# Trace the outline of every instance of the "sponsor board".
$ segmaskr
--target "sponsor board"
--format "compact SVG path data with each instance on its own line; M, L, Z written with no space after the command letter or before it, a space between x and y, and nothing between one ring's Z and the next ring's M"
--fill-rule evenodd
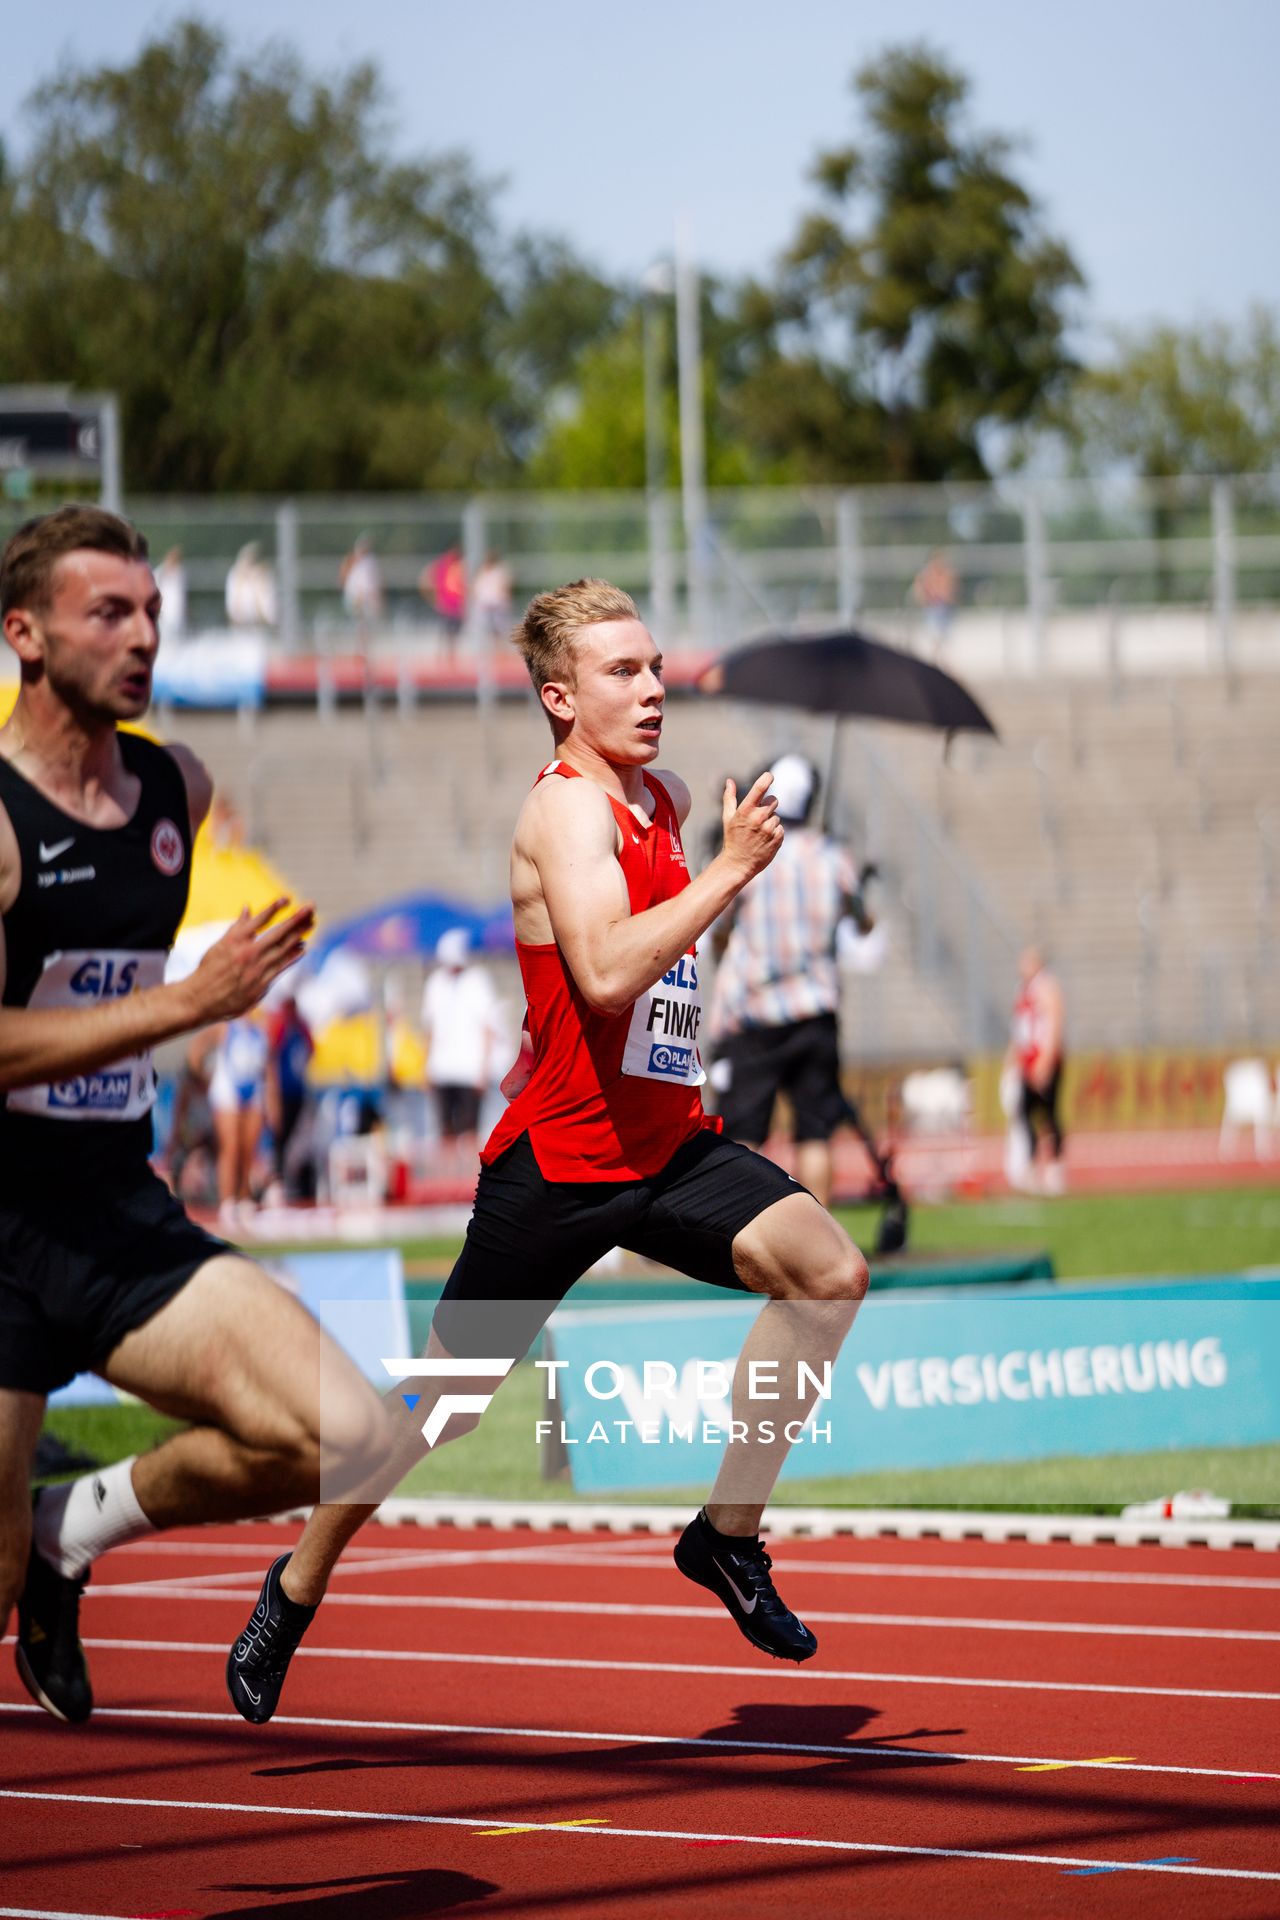
M798 1412L804 1422L780 1475L785 1480L869 1471L1280 1441L1280 1281L1226 1281L915 1296L869 1297L833 1368L829 1392L785 1395L786 1369L761 1370L735 1406L724 1388L762 1307L753 1301L679 1307L560 1310L549 1329L559 1370L542 1442L562 1450L578 1492L705 1485L727 1447L756 1436L761 1422ZM804 1304L788 1303L795 1338L780 1340L779 1351L805 1351ZM732 1422L745 1413L748 1432L736 1433Z

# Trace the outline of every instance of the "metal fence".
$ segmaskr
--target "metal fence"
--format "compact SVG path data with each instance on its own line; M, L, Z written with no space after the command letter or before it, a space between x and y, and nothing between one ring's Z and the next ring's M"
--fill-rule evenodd
M503 554L517 599L589 572L633 590L666 643L722 644L757 623L762 597L785 622L914 617L912 583L931 553L944 551L956 578L956 614L1016 612L1031 625L1033 663L1054 614L1151 608L1200 610L1211 620L1225 661L1240 612L1280 606L1280 474L1226 478L1010 480L996 485L713 490L706 526L694 550L686 545L679 495L620 492L265 498L134 498L125 503L160 555L175 545L184 554L193 627L225 625L224 582L238 550L255 541L277 574L280 643L292 649L320 645L347 630L338 578L339 563L361 534L371 539L382 565L391 630L420 628L430 617L417 585L424 563L452 546L461 549L473 574L488 550ZM17 523L19 508L0 505L0 532ZM697 633L691 631L690 600L706 610Z

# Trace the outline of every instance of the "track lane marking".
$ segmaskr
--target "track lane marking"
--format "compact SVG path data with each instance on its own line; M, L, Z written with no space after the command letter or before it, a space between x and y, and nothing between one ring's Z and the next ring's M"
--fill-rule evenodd
M134 1920L134 1916L121 1916L73 1912L65 1910L39 1909L11 1906L0 1906L0 1916L10 1917L14 1920Z
M534 1831L563 1830L609 1824L606 1817L582 1817L568 1820L545 1823L523 1823L518 1825L477 1829L478 1837L501 1837Z
M705 1663L605 1661L571 1657L461 1653L419 1649L332 1648L303 1645L294 1656L306 1659L381 1660L429 1664L449 1664L617 1673L663 1673L825 1683L847 1681L1088 1694L1280 1703L1280 1693L1250 1690L1205 1689L1002 1678L890 1673L876 1670L837 1670L805 1666L709 1664ZM81 1642L86 1649L211 1654L226 1658L226 1643L115 1637L87 1637ZM14 1637L9 1635L0 1645L13 1645Z
M1107 1868L1212 1879L1280 1883L1280 1871L1166 1863L1100 1860L1086 1857L977 1849L933 1847L898 1843L674 1829L645 1829L611 1824L567 1827L561 1822L514 1823L529 1831L566 1831L570 1837L732 1842L768 1847L810 1848L823 1851L867 1853L901 1857L980 1860L1001 1864L1026 1864L1088 1869ZM461 1828L475 1835L495 1822L495 1816L444 1816L372 1810L115 1795L89 1795L0 1788L0 1798L50 1804L141 1807L174 1811L268 1815L274 1817Z
M836 1577L933 1579L1199 1589L1280 1592L1280 1578L1065 1568L1019 1568L951 1563L813 1560L774 1555L774 1570ZM390 1555L408 1566L501 1563L514 1559L551 1565L611 1567L668 1572L671 1542L664 1537L620 1545L616 1537L595 1543L579 1541L560 1547L548 1544L518 1548L430 1549L347 1547L340 1569L353 1560L386 1561ZM266 1565L274 1543L168 1541L161 1539L127 1543L109 1550L112 1555L243 1557Z
M1091 1636L1205 1640L1232 1643L1280 1643L1280 1630L1185 1627L1159 1624L1010 1619L987 1617L814 1610L805 1608L805 1618L818 1624L901 1628L1074 1634ZM326 1596L326 1604L384 1609L446 1610L479 1612L666 1619L717 1619L724 1613L721 1607L683 1603L629 1603L521 1598L517 1604L508 1597L334 1592ZM215 1590L205 1585L184 1590L171 1582L100 1582L86 1589L86 1598L100 1599L162 1593L169 1596L254 1602L259 1598L259 1587Z
M613 1538L595 1543L579 1541L560 1547L544 1542L529 1546L498 1548L433 1548L347 1547L336 1571L384 1571L394 1567L430 1569L437 1566L502 1564L529 1562L551 1566L566 1564L595 1565L598 1556L617 1551L617 1540ZM109 1550L110 1555L196 1556L230 1558L249 1558L265 1568L277 1543L169 1541L163 1537L126 1543ZM667 1540L654 1541L654 1548L664 1548L664 1560L670 1549ZM649 1565L651 1560L636 1554L636 1564ZM363 1563L352 1570L348 1563L356 1561Z
M1280 1592L1280 1578L1159 1573L1135 1571L992 1567L988 1568L959 1563L938 1563L812 1560L772 1554L774 1571L868 1578L950 1579L995 1582L1070 1583L1084 1585L1108 1585ZM662 1570L663 1562L624 1548L584 1563L611 1567Z
M1014 1766L1032 1772L1096 1767L1134 1773L1202 1777L1238 1782L1280 1782L1280 1774L1138 1761L1134 1758L1064 1759L923 1748L913 1749L894 1745L798 1743L623 1731L499 1726L482 1723L428 1722L275 1714L273 1725L319 1728L350 1732L440 1733L536 1740L569 1740L589 1744L623 1743L852 1759L865 1755L893 1757L924 1762L941 1761ZM150 1708L94 1708L94 1720L113 1718L184 1723L214 1723L238 1730L242 1721L232 1712ZM44 1717L44 1709L30 1702L0 1702L0 1712Z

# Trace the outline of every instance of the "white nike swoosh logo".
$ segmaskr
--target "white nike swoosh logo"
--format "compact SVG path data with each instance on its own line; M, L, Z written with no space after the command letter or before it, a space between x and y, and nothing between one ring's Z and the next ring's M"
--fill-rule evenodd
M726 1580L743 1610L748 1615L754 1611L757 1603L758 1596L753 1594L749 1601L743 1594L725 1567L713 1558L713 1562Z
M243 1680L241 1683L247 1696L256 1705L261 1703L261 1695L253 1692Z
M75 835L47 846L42 840L39 847L39 854L41 862L48 862L67 850L74 844Z

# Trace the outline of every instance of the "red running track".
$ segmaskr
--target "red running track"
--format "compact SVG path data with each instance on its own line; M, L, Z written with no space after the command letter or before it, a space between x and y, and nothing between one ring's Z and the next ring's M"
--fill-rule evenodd
M800 1670L757 1656L713 1602L674 1573L665 1538L369 1529L344 1561L269 1728L250 1729L229 1712L221 1682L224 1651L255 1598L262 1569L293 1530L244 1527L158 1537L107 1556L85 1598L84 1625L99 1706L88 1727L61 1728L31 1706L8 1665L0 1683L0 1915L189 1916L287 1914L294 1920L415 1920L421 1915L637 1916L970 1915L988 1905L1014 1915L1275 1917L1280 1910L1280 1558L1240 1551L841 1540L781 1543L774 1566L782 1591L819 1631L820 1654Z

